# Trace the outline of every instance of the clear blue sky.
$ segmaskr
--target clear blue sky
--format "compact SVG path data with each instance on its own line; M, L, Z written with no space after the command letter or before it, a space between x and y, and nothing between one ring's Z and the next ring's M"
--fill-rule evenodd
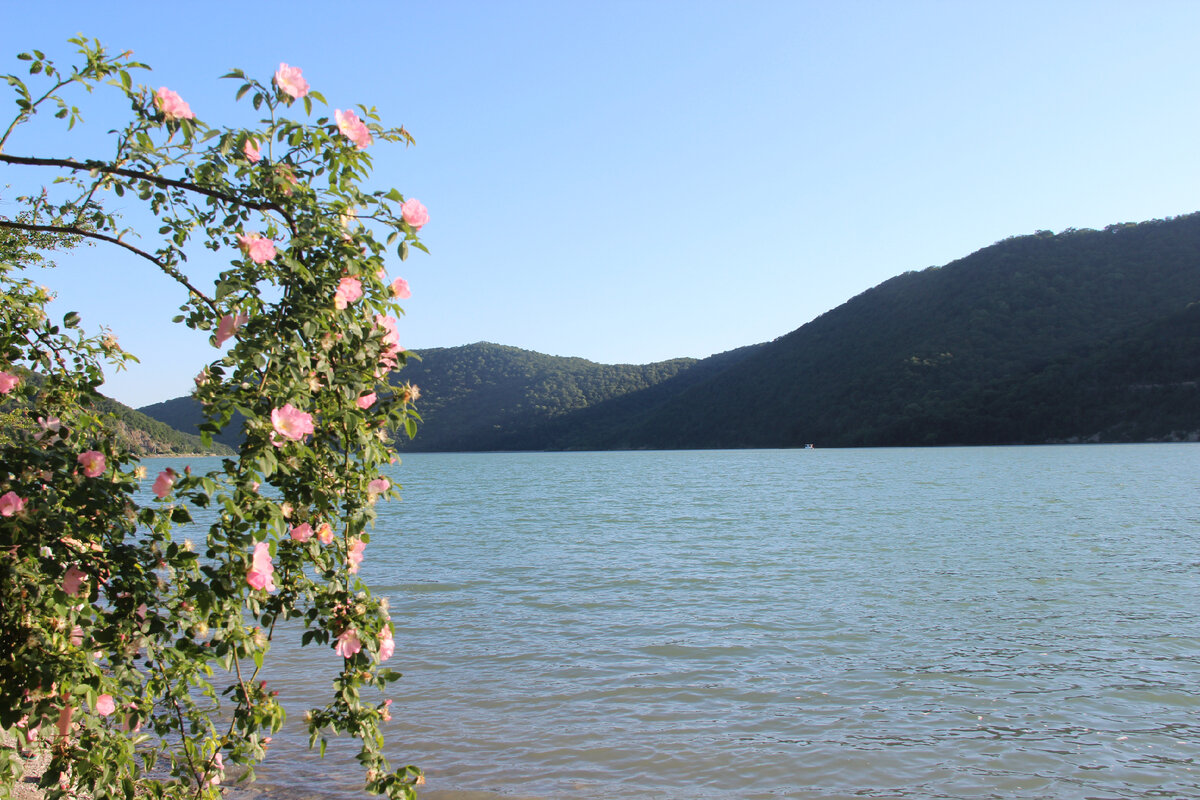
M0 35L0 73L18 70L15 53L35 46L68 62L67 38L80 31L152 64L146 83L174 88L211 125L248 119L231 104L234 84L216 78L236 65L267 80L281 60L297 66L336 108L364 102L415 134L416 148L376 147L377 183L422 200L432 216L422 235L432 252L392 266L413 285L401 340L410 349L488 341L610 363L641 363L680 356L703 356L782 335L890 276L952 261L1006 236L1176 215L1200 209L1199 2L670 2L655 0L304 3L55 2L6 4ZM112 250L91 248L38 277L60 293L57 311L80 310L88 325L108 324L143 366L111 378L106 391L135 406L186 394L198 369L217 355L204 336L169 323L183 297L144 264ZM82 155L107 128L99 111L76 135L17 139L10 154ZM0 213L12 213L15 187L31 177L0 166Z

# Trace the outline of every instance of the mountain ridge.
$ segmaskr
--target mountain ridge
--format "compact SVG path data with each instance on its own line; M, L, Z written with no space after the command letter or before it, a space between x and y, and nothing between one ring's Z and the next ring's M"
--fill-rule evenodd
M919 445L1170 440L1200 437L1200 309L1188 304L1200 302L1200 213L1166 219L1010 237L941 266L903 273L874 286L777 339L701 359L676 359L644 365L607 365L487 343L424 350L399 375L422 388L423 427L407 450L677 449L682 448ZM1146 372L1159 355L1155 373Z

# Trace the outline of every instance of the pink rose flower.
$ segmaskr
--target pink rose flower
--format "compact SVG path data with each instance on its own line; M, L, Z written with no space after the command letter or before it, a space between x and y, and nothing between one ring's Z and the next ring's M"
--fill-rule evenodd
M292 539L301 542L306 542L311 539L314 533L310 523L302 523L302 524L292 527L290 531L290 535Z
M238 329L248 321L248 314L226 314L220 320L215 335L216 344L219 348L226 341L236 333Z
M273 240L268 239L257 233L247 235L239 234L237 238L241 249L250 256L251 260L257 264L262 264L276 257L277 252Z
M106 465L106 459L104 455L98 451L86 451L78 455L77 460L83 467L84 475L88 477L97 477L105 471Z
M429 220L429 215L426 208L417 199L408 199L402 204L401 209L402 218L415 231L419 231Z
M360 409L365 410L371 407L377 400L377 393L370 393L360 397L356 400L356 404Z
M55 416L47 418L38 417L37 423L41 430L34 435L34 440L40 442L44 440L47 445L51 444L59 438L59 433L61 429L61 420Z
M366 544L355 536L350 541L348 551L349 573L357 573L363 559L363 554Z
M391 698L384 701L381 713L381 720L386 722L393 720L390 711L390 707L394 701Z
M343 111L335 109L335 117L339 130L356 145L358 149L366 149L374 140L366 126L352 110Z
M325 545L331 544L334 538L332 526L328 522L324 522L318 525L317 532L318 541L322 544Z
M381 477L368 482L368 492L372 494L380 494L387 491L391 485L388 479Z
M390 369L397 365L399 355L402 351L399 341L398 322L393 316L376 315L375 322L383 331L382 341L384 346L384 351L379 362Z
M252 560L251 569L247 571L246 579L251 588L258 590L275 591L275 586L273 580L274 567L270 559L269 547L266 542L260 542L256 544Z
M116 708L114 698L108 694L101 694L97 699L95 709L98 714L102 716L107 716L113 713Z
M381 662L388 660L394 654L395 646L392 629L386 625L380 636L378 655L378 660Z
M84 633L82 627L79 625L75 625L72 629L70 637L70 642L73 646L78 647L82 646Z
M249 138L243 143L243 151L248 160L252 163L256 163L261 160L262 154L259 146L256 140Z
M64 574L62 588L65 593L72 596L81 596L85 591L83 585L87 576L84 572L74 565L69 567Z
M224 774L223 757L221 753L217 752L214 756L212 762L212 766L213 774L207 783L211 786L219 785Z
M408 282L402 278L396 278L389 286L392 295L400 299L407 299L411 297L411 292Z
M176 480L177 474L173 469L169 468L159 473L153 485L152 490L158 499L163 499L170 493Z
M292 67L285 63L281 63L274 76L275 82L279 89L294 99L299 99L308 94L310 88L308 82L303 78L301 69L297 67Z
M74 706L68 702L61 708L58 720L56 724L60 738L65 740L69 737L71 729L71 722L74 710ZM64 694L62 699L69 700L68 696Z
M0 497L0 516L7 517L11 517L19 513L24 510L26 501L20 497L13 491L9 491Z
M364 296L360 279L356 277L343 277L339 282L338 288L335 293L335 307L340 310L347 308L347 306Z
M177 93L162 86L155 94L154 104L164 115L168 121L183 119L194 119L194 115L189 106Z
M335 647L335 652L343 658L348 658L359 652L363 647L355 629L351 628L344 631L337 638L337 643Z
M18 375L0 370L0 394L8 394L19 384L20 378Z
M312 415L301 411L289 403L280 408L273 409L271 413L272 424L275 432L286 439L297 441L304 439L308 435L314 433L314 427Z

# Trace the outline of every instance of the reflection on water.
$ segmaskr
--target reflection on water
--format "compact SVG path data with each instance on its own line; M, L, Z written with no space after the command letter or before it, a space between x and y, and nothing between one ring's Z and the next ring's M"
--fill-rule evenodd
M365 557L363 577L392 601L402 681L395 686L389 758L426 769L429 800L632 796L642 798L1111 798L1200 796L1200 623L1200 504L1195 491L1200 445L1155 446L542 454L412 455L396 474L406 501L386 505ZM331 649L290 649L282 636L267 675L293 712L255 786L273 797L360 797L350 742L333 743L324 762L309 751L298 720L306 703L323 701L336 665Z

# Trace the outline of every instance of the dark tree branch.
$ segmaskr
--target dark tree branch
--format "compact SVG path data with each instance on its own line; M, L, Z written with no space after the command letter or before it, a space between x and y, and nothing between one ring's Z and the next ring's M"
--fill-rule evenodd
M59 167L76 171L97 171L107 174L112 174L136 180L144 180L160 186L176 188L220 200L230 204L260 211L277 211L286 221L295 235L295 222L283 207L275 203L251 201L185 181L165 177L151 173L112 166L105 162L97 161L88 161L82 162L70 159L17 156L0 153L0 161L16 165Z
M33 232L60 233L76 235L108 242L122 247L154 264L165 273L183 285L208 305L215 312L219 311L214 302L192 285L185 275L175 268L153 255L118 238L75 226L63 226L30 224L0 219L0 227Z

